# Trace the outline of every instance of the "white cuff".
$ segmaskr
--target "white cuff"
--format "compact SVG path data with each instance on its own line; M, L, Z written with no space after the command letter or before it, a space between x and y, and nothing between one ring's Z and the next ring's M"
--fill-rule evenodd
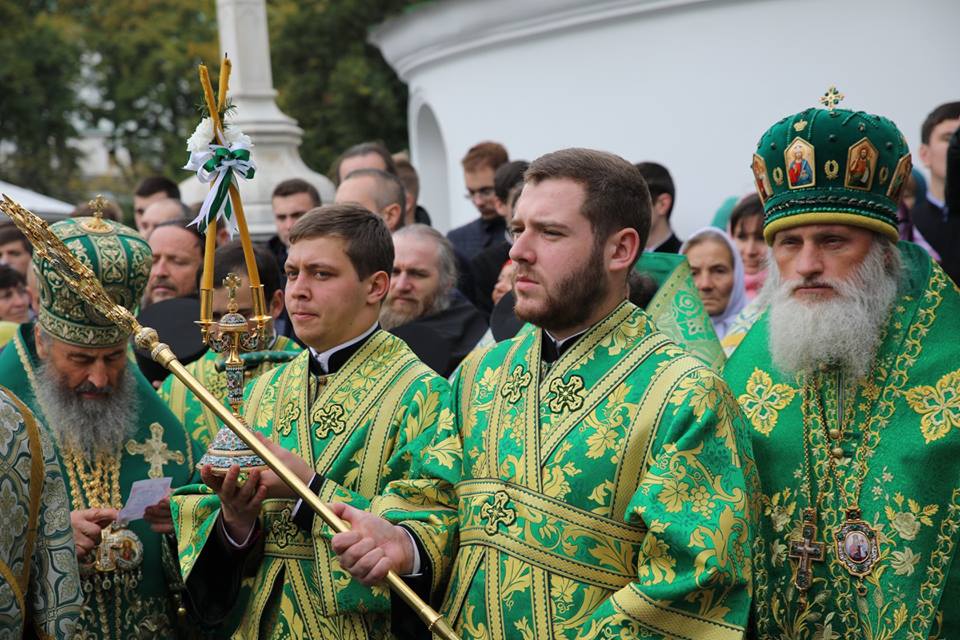
M404 527L400 527L408 537L412 546L413 552L413 558L412 569L410 573L401 575L403 577L419 577L421 574L421 560L417 544L413 535L409 530Z
M222 515L218 519L218 520L221 531L230 546L236 550L243 550L249 545L252 535L256 528L256 523L251 527L244 539L243 542L238 542L233 539L228 532L225 526Z

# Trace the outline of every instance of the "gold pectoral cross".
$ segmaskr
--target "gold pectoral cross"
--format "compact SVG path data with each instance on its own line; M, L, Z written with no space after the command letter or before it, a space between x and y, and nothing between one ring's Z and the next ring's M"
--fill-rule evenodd
M817 531L815 510L809 509L804 509L802 527L802 538L790 540L788 557L797 562L794 583L800 593L801 603L805 605L806 597L806 592L812 584L813 576L812 562L825 560L825 543L815 541Z

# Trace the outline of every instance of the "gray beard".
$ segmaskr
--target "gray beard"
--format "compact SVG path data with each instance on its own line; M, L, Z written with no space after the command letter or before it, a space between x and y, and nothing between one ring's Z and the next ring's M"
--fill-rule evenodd
M117 385L105 397L98 399L84 399L73 389L67 386L60 375L52 365L42 362L36 369L37 381L34 392L43 414L47 426L60 447L75 448L91 458L99 451L115 452L136 432L136 418L139 407L134 376L128 365L120 376Z
M896 298L901 268L899 254L893 245L876 239L863 262L847 280L816 279L834 287L837 295L831 299L803 302L790 295L801 281L782 282L775 261L771 260L767 279L760 295L769 305L769 343L773 364L785 374L810 374L823 365L837 368L859 380L870 372L890 310Z
M395 311L387 300L382 306L380 313L379 321L383 330L388 331L399 326L406 324L420 318L444 311L451 306L452 298L452 291L443 294L439 294L431 300L420 310L414 310L407 312Z

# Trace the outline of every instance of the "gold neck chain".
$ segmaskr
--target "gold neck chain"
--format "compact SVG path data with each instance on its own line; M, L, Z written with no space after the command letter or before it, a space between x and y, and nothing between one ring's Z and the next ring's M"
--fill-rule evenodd
M821 428L828 460L829 471L835 485L835 489L846 517L833 531L837 558L854 580L857 592L862 598L867 592L864 582L880 560L878 531L863 519L859 504L861 490L869 468L868 461L873 448L878 444L880 438L872 438L875 428L872 421L865 428L851 460L852 491L847 493L846 480L839 471L837 461L845 454L840 443L854 416L853 402L846 402L842 376L837 374L837 425L831 429L819 390L824 382L823 376L816 374L811 384L805 385L804 404L804 489L808 506L804 511L803 538L791 541L791 557L798 561L796 584L800 592L801 607L806 607L806 591L812 583L810 561L825 561L825 545L814 540L816 532L817 511L822 509L828 480L826 474L822 475L816 505L812 500L814 477L809 450L813 449L811 404Z
M117 509L121 508L120 475L120 452L109 453L97 452L92 465L88 465L88 458L76 448L64 448L62 452L65 466L71 487L71 493L74 509L99 508L113 508Z
M845 434L853 416L853 402L844 403L843 379L837 376L837 425L835 429L830 429L822 398L815 387L812 394L814 399L817 418L821 424L825 441L834 443L834 447L827 447L828 464L833 478L836 490L839 494L843 509L858 508L862 486L868 471L867 461L869 444L866 430L862 435L856 451L850 461L855 477L855 483L852 495L847 494L845 480L838 471L837 460L842 454L842 448L839 444Z

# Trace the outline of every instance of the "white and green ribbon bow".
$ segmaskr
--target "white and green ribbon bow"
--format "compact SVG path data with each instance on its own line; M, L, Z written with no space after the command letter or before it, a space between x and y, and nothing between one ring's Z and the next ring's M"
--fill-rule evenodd
M203 183L215 182L204 200L198 215L190 224L196 224L200 232L204 234L209 224L215 224L218 218L225 217L231 237L237 231L237 227L229 194L229 190L235 173L246 180L254 177L256 168L251 159L249 147L243 143L237 142L227 146L210 144L208 150L191 152L190 158L184 169L196 171L199 180Z

